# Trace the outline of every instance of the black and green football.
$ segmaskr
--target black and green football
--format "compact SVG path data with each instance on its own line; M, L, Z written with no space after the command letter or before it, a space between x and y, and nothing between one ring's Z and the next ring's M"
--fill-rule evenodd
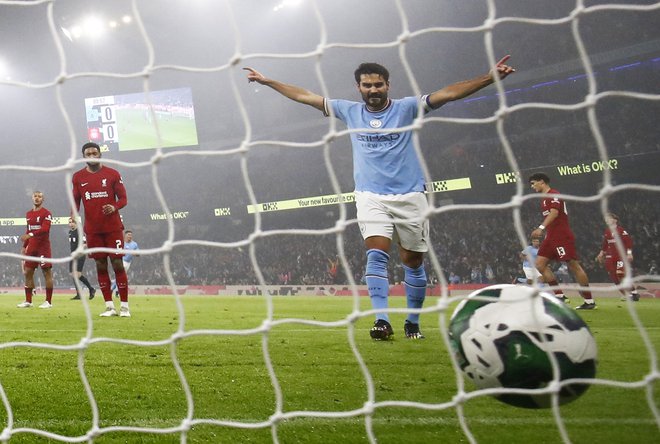
M589 387L588 379L595 378L597 362L597 350L595 340L586 324L573 309L549 294L527 286L509 285L495 285L474 292L458 305L451 318L449 329L449 338L456 361L463 372L479 389L498 388L534 389L524 393L498 393L494 395L498 400L515 406L529 408L545 408L552 406L552 397L556 396L560 405L573 401L584 393ZM563 381L574 379L583 380L567 383ZM550 385L554 381L559 384Z

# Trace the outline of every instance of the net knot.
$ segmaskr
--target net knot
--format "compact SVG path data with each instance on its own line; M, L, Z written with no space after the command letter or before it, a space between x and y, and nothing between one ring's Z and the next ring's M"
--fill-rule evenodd
M242 59L242 55L239 53L233 55L229 62L230 66L234 66L240 63Z

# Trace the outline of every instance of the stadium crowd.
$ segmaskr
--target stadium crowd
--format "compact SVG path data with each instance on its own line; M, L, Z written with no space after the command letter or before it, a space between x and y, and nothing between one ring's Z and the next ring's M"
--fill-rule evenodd
M449 211L434 215L431 220L431 236L433 249L446 279L462 283L511 283L523 274L518 255L523 248L514 227L511 209L494 210L473 210ZM293 234L259 237L253 243L255 262L267 285L290 284L294 285L347 284L348 280L337 249L337 233L313 235ZM185 244L173 247L169 254L170 271L176 285L251 285L259 283L250 255L250 246L234 247ZM612 209L621 214L622 224L634 237L634 266L637 274L657 274L657 263L660 256L660 212L657 206L649 205L640 191L634 200L627 196L624 202L614 203ZM583 265L593 282L607 282L605 271L594 260L600 248L604 224L600 215L599 204L570 204L572 212L571 217ZM136 259L130 272L132 285L162 285L168 283L163 252L143 254ZM356 283L361 282L366 258L360 235L356 226L352 223L342 234L342 244L349 271ZM19 260L2 257L4 264L0 273L0 287L14 287L23 285ZM133 229L142 249L154 249L162 246L162 233L142 231L137 227ZM533 200L522 208L522 225L530 231L539 221L537 201ZM71 281L66 270L67 264L55 264L53 273L56 287L71 287ZM401 282L403 271L395 265L389 268L390 282ZM431 283L438 282L438 275L427 258L428 277ZM90 277L95 274L91 266L85 271Z

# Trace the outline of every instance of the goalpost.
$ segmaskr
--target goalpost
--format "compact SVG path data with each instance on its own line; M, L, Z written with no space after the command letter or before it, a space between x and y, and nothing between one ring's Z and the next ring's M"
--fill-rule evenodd
M174 294L175 331L161 341L141 340L121 336L122 328L141 328L140 313L117 331L107 330L91 302L83 298L84 330L77 343L33 342L8 334L0 342L0 352L75 353L75 377L93 413L88 429L75 436L55 430L47 421L18 427L9 386L0 377L0 394L4 411L1 441L37 436L64 442L91 442L107 438L194 441L189 435L196 426L269 430L272 442L287 442L280 433L283 422L309 418L340 422L359 418L366 442L378 442L383 412L399 409L455 415L462 440L481 443L481 433L476 433L465 404L487 398L487 392L471 389L453 363L454 389L446 402L426 402L388 397L388 387L379 382L374 356L361 345L364 321L374 317L360 297L361 247L354 217L349 133L336 122L246 81L242 66L253 66L282 81L302 85L327 97L357 99L351 73L361 61L381 61L391 70L392 98L426 93L491 69L500 57L509 52L517 73L462 101L455 102L414 122L415 144L426 173L434 247L427 256L428 273L437 280L434 297L420 313L439 327L424 332L448 348L447 321L453 307L466 294L452 293L445 276L456 263L442 243L467 244L480 236L506 245L505 251L516 256L527 244L532 221L538 224L538 196L529 193L525 177L532 171L549 171L565 199L582 217L601 220L612 208L644 212L645 221L657 216L657 153L658 63L660 2L598 1L529 2L412 0L167 1L157 6L142 0L131 0L111 5L70 0L0 0L0 120L7 142L6 161L0 163L6 195L16 195L37 183L46 184L47 205L57 217L53 227L62 227L72 203L71 175L84 166L79 147L90 138L108 146L102 161L123 173L130 205L122 214L134 225L149 226L157 247L141 249L141 259L156 265ZM100 344L116 347L166 348L185 400L185 410L175 426L111 424L102 413L90 376L90 347ZM288 410L272 333L280 328L345 329L355 375L365 387L361 408L320 410ZM252 352L261 358L273 392L273 408L268 416L254 421L196 416L194 393L178 348L183 340L256 340ZM281 319L274 315L276 302L267 289L279 263L272 256L273 245L286 250L288 239L312 239L310 248L330 246L350 290L351 309L339 320L325 320L323 315ZM266 314L256 328L198 328L175 289L183 277L180 261L189 247L205 258L226 254L217 269L237 263L248 265L245 279L263 294ZM645 400L638 405L659 432L657 328L643 322L633 302L623 306L647 354L648 370L633 382L597 375L593 385L643 391ZM0 213L0 263L10 275L18 270L24 198ZM619 288L660 280L657 271L628 272L619 286L598 286L599 293L614 296ZM572 442L565 411L555 405L550 411L554 430L563 442ZM54 266L66 266L74 255L88 252L81 246L77 252L53 256ZM307 261L328 257L311 255L280 261L304 268ZM485 263L492 249L485 248L469 260ZM506 238L492 239L479 230L492 229ZM410 312L393 304L389 312L396 316ZM653 245L653 234L631 233ZM114 112L119 109L132 118L121 123ZM136 361L134 367L148 369L150 363ZM413 423L423 428L428 415Z

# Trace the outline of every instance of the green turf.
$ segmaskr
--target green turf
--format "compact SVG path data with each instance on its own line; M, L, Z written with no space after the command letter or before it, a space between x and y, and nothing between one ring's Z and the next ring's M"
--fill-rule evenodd
M88 325L82 303L58 296L51 310L14 308L21 296L4 295L0 300L0 380L13 414L11 443L56 442L18 428L35 428L70 437L80 437L92 430L92 409L77 366L80 355L99 410L99 434L95 443L181 443L181 433L145 433L111 427L149 427L164 432L181 426L189 411L185 394L170 353L177 355L194 400L192 419L196 421L185 436L185 442L271 442L275 432L280 443L369 443L365 415L336 418L308 418L295 412L347 413L364 407L368 397L368 384L349 343L350 330L346 326L324 327L298 323L272 324L267 335L247 331L263 327L270 308L264 297L182 297L185 319L183 326L173 296L134 296L131 301L132 318L98 318L103 303L97 299L91 301L91 340L83 352L7 345L11 342L49 343L59 346L76 346L87 333ZM380 443L470 442L461 429L456 408L438 408L456 395L456 379L438 328L438 314L424 314L421 321L427 340L407 341L402 335L403 314L394 314L395 340L376 343L369 338L370 316L356 320L354 340L373 380L375 402L410 401L427 406L377 406L371 419L373 434ZM596 385L576 401L560 408L571 443L659 443L660 431L648 405L644 389ZM599 347L598 377L627 383L640 382L650 371L651 362L624 303L611 299L601 299L597 311L580 313L593 331ZM464 414L471 432L478 443L563 443L551 410L529 410L512 407L483 395L464 403ZM273 321L291 318L327 322L343 321L354 310L351 297L295 297L272 298ZM660 349L660 302L647 298L634 304L657 353ZM263 352L265 342L282 394L281 419L274 431L262 425L276 413L276 397ZM660 403L658 380L647 386L657 407ZM102 339L152 341L147 347L108 341ZM181 327L186 334L173 345L156 343L174 338ZM8 434L8 414L5 406L0 409L0 421ZM246 428L237 428L217 421L241 423ZM391 298L395 307L405 303L404 298ZM361 298L361 309L369 309L369 299ZM232 335L206 334L236 330ZM432 307L437 300L430 298L425 306ZM468 381L466 390L474 390Z
M122 109L117 112L118 130L120 136L119 143L122 151L147 149L158 147L158 141L155 124L145 119L145 112L141 110ZM159 129L161 137L162 147L175 147L197 145L198 142L195 121L186 117L163 117L157 113Z

